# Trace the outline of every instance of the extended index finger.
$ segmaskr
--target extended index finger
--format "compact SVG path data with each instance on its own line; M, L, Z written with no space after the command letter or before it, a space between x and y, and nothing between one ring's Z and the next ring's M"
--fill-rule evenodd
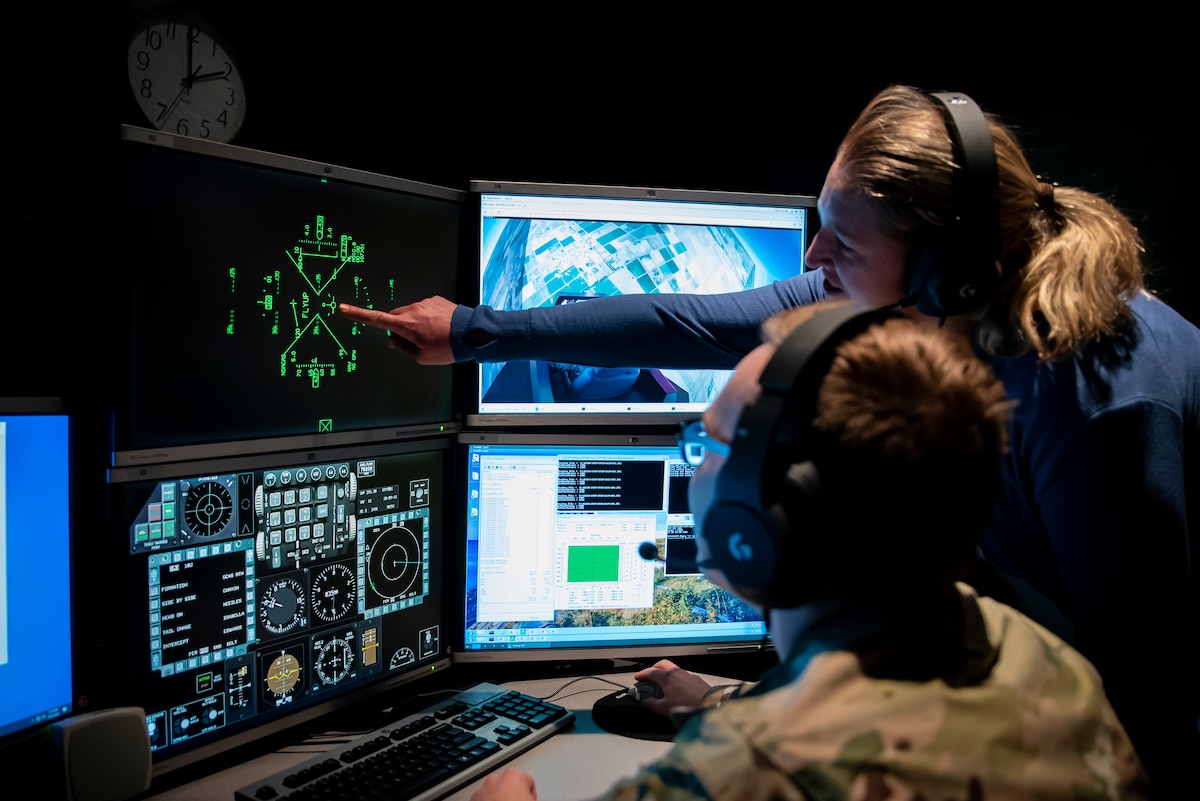
M379 326L383 326L385 321L380 319L385 314L377 310L360 307L345 303L339 303L337 308L339 312L350 319L372 325Z

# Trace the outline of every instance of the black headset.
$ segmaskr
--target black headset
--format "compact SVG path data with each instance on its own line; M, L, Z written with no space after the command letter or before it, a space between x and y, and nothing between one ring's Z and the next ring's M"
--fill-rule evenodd
M913 305L923 314L933 317L947 317L981 308L999 286L1000 278L995 265L1000 250L997 194L999 183L996 153L986 118L977 104L967 94L951 92L928 92L943 113L959 169L954 172L955 209L949 223L923 241L919 238L911 244L905 272L905 298L900 305Z
M818 390L833 361L837 347L877 323L901 314L892 308L862 311L846 305L820 310L790 333L762 371L760 397L740 413L728 459L718 475L713 502L702 521L701 532L711 555L702 566L720 569L748 600L773 608L791 608L808 601L813 588L803 578L802 562L812 550L808 544L831 537L828 530L806 531L805 525L822 514L821 433L812 425L816 412ZM794 527L792 517L797 514L805 518ZM784 474L782 482L771 480Z

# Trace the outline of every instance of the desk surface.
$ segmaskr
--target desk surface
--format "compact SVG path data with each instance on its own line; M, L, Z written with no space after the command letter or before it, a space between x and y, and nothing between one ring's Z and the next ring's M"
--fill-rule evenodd
M634 773L666 752L671 745L666 742L641 740L610 734L592 721L591 708L597 700L617 689L610 681L625 687L633 685L632 672L597 675L606 681L591 677L542 679L504 682L503 686L538 697L545 697L557 692L550 700L573 711L576 717L574 725L518 756L506 765L520 768L534 777L540 798L568 801L593 798L607 790L616 780ZM330 732L327 743L316 737L228 768L180 786L139 797L143 801L232 801L236 789L298 763L343 742L345 738ZM479 779L447 797L450 801L467 801L483 780ZM727 683L731 680L700 673L712 684Z

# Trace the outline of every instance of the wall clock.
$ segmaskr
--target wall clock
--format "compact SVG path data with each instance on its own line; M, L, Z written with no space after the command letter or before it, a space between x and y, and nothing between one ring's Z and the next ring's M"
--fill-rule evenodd
M246 110L246 96L243 77L226 36L210 19L185 9L164 9L148 15L135 25L128 46L128 77L134 97L149 124L155 128L169 133L226 142L233 140L243 124Z

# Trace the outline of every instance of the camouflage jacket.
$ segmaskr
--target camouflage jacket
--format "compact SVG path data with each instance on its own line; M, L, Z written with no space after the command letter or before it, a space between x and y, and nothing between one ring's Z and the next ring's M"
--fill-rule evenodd
M1148 798L1146 777L1125 732L1104 695L1097 671L1078 652L1025 616L960 584L962 602L951 649L946 647L944 623L925 618L897 625L898 616L866 613L806 633L789 653L793 655L718 707L702 711L686 721L668 754L610 790L605 799L872 800L1133 799Z

